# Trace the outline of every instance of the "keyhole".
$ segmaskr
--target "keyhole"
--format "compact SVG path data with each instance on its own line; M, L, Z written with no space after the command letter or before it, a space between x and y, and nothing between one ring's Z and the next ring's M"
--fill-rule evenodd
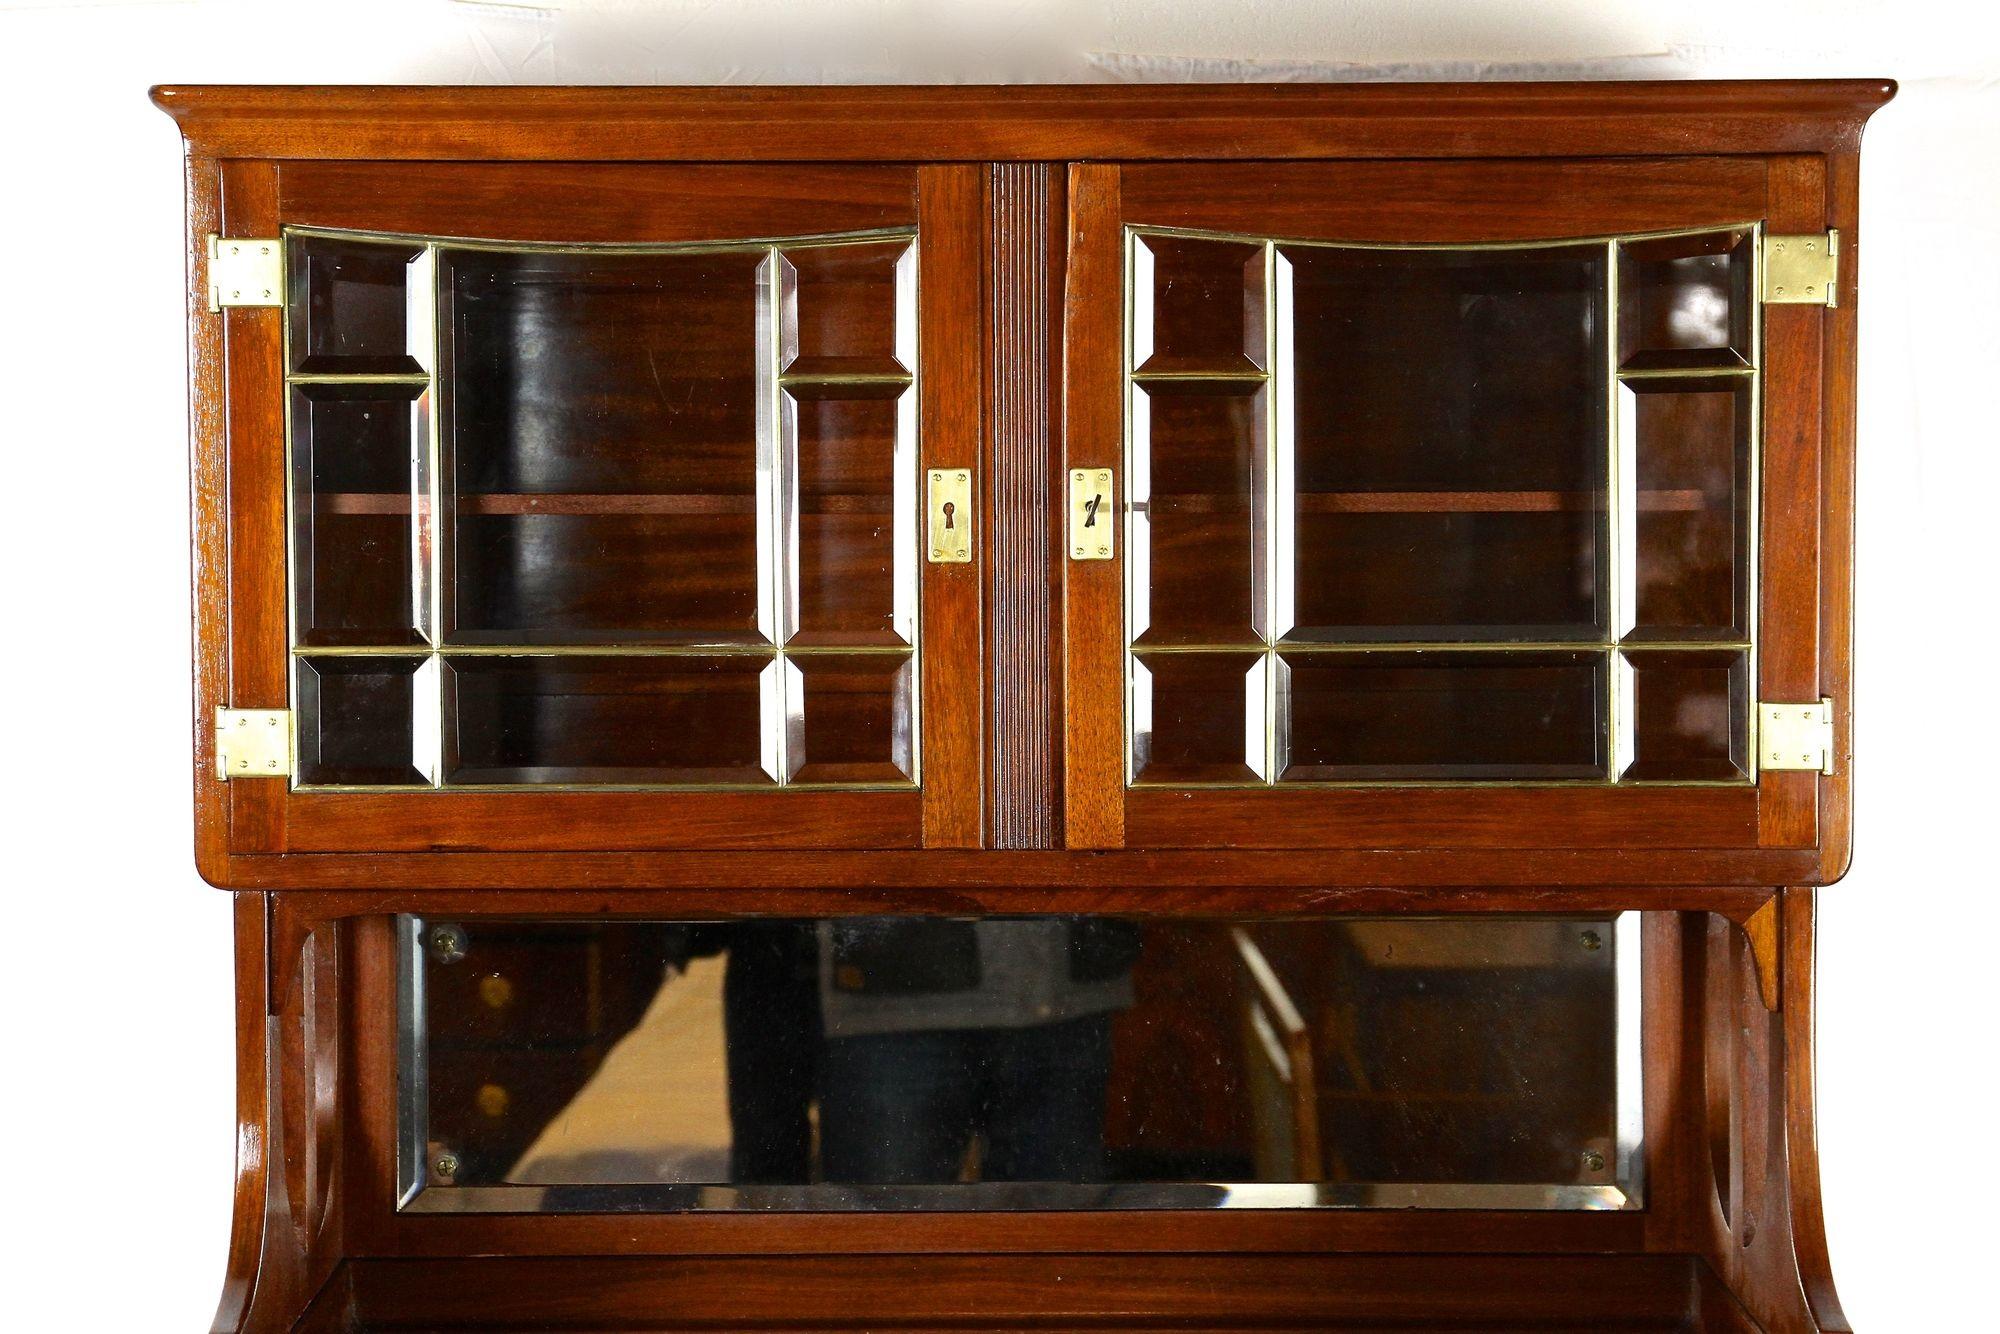
M946 501L942 507L942 511L945 521L944 526L946 530L954 529L954 520L955 502Z
M1093 495L1085 504L1086 519L1083 526L1086 528L1094 526L1096 517L1103 499L1102 493Z

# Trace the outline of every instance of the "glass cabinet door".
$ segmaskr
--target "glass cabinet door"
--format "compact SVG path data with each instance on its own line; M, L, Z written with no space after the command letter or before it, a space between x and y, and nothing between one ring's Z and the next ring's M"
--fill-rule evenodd
M1120 710L1124 755L1072 763L1070 778L1121 789L1125 814L1156 811L1170 841L1289 836L1251 827L1247 794L1277 789L1328 794L1321 813L1362 812L1390 786L1410 812L1476 811L1503 789L1546 789L1545 807L1597 822L1608 841L1637 791L1695 815L1740 837L1743 802L1756 788L1760 415L1766 375L1756 261L1767 210L1760 176L1621 198L1646 172L1600 166L1609 201L1579 190L1538 198L1553 165L1458 164L1446 167L1132 168L1095 179L1119 213L1078 246L1094 301L1122 307L1122 364L1070 365L1073 390L1086 379L1106 409L1069 441L1070 464L1110 463L1121 477L1122 567L1112 575L1071 563L1072 580L1098 579L1120 606L1115 694L1101 681L1114 655L1090 658L1098 679L1070 683L1088 707ZM1422 200L1438 175L1459 209L1441 220ZM1240 813L1224 832L1185 818L1207 809Z
M508 167L454 168L493 196L461 205L394 167L367 201L301 207L283 222L287 617L296 754L286 818L309 838L343 839L339 797L407 793L413 803L463 798L410 817L416 843L468 810L509 846L508 805L474 807L473 799L592 793L640 802L601 809L631 824L651 793L674 796L648 838L675 845L674 815L769 835L772 819L724 798L799 789L826 799L779 810L805 841L910 844L921 839L928 711L946 728L979 700L924 698L926 620L963 618L966 599L926 580L918 480L925 461L970 467L977 441L925 433L920 341L975 323L976 310L918 311L925 208L949 225L955 214L908 169L788 183L773 169L684 169L680 197L611 224L577 202L508 207ZM658 197L674 171L570 168L567 176L608 190L625 183ZM297 171L299 196L318 197L312 163ZM940 782L967 782L947 753ZM702 218L702 191L714 191L716 218ZM841 812L876 812L844 831Z
M771 244L629 250L467 245L295 231L287 240L292 268L293 528L301 786L913 786L917 780L915 235L904 232Z

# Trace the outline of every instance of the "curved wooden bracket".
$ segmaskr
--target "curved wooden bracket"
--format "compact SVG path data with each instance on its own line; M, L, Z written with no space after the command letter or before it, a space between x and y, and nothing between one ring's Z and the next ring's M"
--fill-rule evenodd
M304 1303L326 1278L337 1258L329 1241L337 1229L335 1180L338 1164L337 1094L339 927L331 924L291 939L288 968L274 968L276 903L261 893L236 895L238 1096L237 1173L227 1277L212 1329L217 1334L249 1334L290 1329ZM279 976L286 980L284 992L271 989Z
M1781 939L1779 898L1775 895L1741 924L1749 945L1751 958L1755 968L1759 992L1765 1009L1774 1013L1780 1010L1782 999L1782 976L1780 958Z

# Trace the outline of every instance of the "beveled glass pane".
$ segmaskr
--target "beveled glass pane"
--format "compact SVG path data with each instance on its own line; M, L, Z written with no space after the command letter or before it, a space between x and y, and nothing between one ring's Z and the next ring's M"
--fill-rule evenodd
M785 389L786 436L792 447L793 494L786 498L797 578L789 594L789 643L801 645L894 645L914 642L917 571L912 527L915 513L915 391L906 385L791 384Z
M1447 651L1284 652L1277 690L1287 722L1280 782L1514 779L1518 780L1602 779L1606 776L1605 661L1603 653Z
M295 386L291 395L293 563L297 642L303 645L393 645L422 642L430 620L430 543L427 425L430 398L422 385L310 384Z
M910 783L914 778L914 662L902 654L816 655L788 657L787 697L802 700L802 718L796 742L788 748L791 784Z
M1267 369L1268 352L1264 292L1264 248L1262 244L1140 234L1133 239L1133 368L1140 374L1222 375L1252 373Z
M1280 370L1279 490L1292 529L1281 532L1277 630L1296 641L1597 639L1604 626L1607 428L1606 257L1603 246L1445 251L1286 246L1279 252Z
M776 782L775 738L780 722L778 663L762 654L718 656L462 656L447 662L444 686L446 784L767 784Z
M1165 381L1135 387L1132 397L1132 444L1128 491L1132 528L1128 552L1132 641L1140 645L1257 643L1263 640L1268 619L1265 587L1266 391L1256 382Z
M428 321L430 272L424 246L407 242L367 242L294 235L288 243L289 340L292 370L308 374L422 374L430 358Z
M299 657L295 663L296 772L300 785L429 785L436 751L437 668L427 657Z
M996 1208L1447 1207L1558 1209L1638 1207L1641 1168L1636 915L1607 919L1205 919L868 917L618 923L400 920L405 963L401 1187L411 1212Z
M1636 477L1636 530L1634 534L1630 636L1659 639L1740 639L1748 637L1750 619L1749 548L1754 499L1750 481L1754 418L1752 386L1743 376L1627 381L1620 396L1621 449Z
M1176 653L1136 655L1131 663L1132 781L1155 784L1206 783L1254 783L1263 781L1267 767L1269 710L1266 655L1259 653Z
M1748 228L1620 243L1619 250L1620 357L1622 367L1635 370L1748 366L1753 360L1751 330L1754 306L1751 282L1754 233Z
M610 255L445 251L450 353L444 430L454 494L450 641L462 643L767 642L774 615L771 499L776 431L761 429L768 375L759 373L760 331L770 320L760 253Z
M875 243L847 243L786 249L782 252L783 302L788 320L781 332L781 368L787 377L911 374L916 364L916 248L907 238Z
M1621 777L1627 781L1751 781L1754 777L1748 755L1748 719L1751 706L1748 655L1739 651L1625 651L1621 656L1629 673L1630 739L1624 751L1630 758Z

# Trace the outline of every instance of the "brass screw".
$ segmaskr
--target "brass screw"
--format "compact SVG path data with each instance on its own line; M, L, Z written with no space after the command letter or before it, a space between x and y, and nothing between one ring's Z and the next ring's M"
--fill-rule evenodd
M432 929L429 942L431 955L439 964L453 964L464 958L467 952L468 940L463 928L454 924L445 924Z
M459 1158L454 1154L447 1151L437 1155L433 1164L434 1175L447 1179L455 1177L459 1171L461 1164Z
M1581 935L1580 940L1584 950L1594 952L1600 949L1602 945L1602 939L1598 932L1591 930L1586 930Z
M1604 1171L1607 1162L1599 1150L1591 1149L1585 1151L1582 1156L1583 1164L1588 1171L1594 1173Z

